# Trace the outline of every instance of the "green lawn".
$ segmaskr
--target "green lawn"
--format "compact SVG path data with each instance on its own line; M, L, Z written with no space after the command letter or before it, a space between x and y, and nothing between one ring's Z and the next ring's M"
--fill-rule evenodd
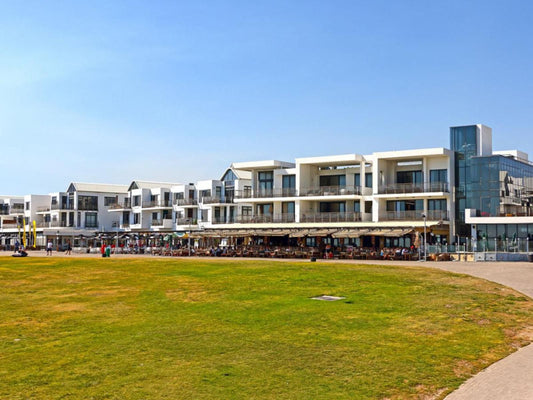
M503 286L469 277L430 269L321 263L229 260L9 258L0 258L0 399L383 399L443 397L469 376L527 343L526 328L533 326L532 300ZM347 299L335 302L316 301L309 298L323 294L343 296Z

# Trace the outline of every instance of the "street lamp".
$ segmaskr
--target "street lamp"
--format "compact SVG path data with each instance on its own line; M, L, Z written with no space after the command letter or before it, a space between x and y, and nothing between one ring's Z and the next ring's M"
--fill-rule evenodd
M191 232L191 218L188 218L189 227L188 236L188 256L191 256L191 242L190 238Z
M423 242L424 250L424 261L427 261L427 246L426 226L426 222L427 216L424 212L422 215L422 216L424 220L424 238Z

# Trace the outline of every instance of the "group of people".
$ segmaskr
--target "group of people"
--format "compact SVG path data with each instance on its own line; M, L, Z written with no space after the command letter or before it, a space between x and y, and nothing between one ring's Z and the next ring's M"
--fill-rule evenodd
M53 247L53 243L51 239L49 239L47 243L46 250L46 255L52 255ZM71 255L72 250L72 246L70 240L67 240L67 244L65 250L65 254L67 255Z
M15 244L13 257L26 257L28 254L25 250L23 245L18 242L18 239Z

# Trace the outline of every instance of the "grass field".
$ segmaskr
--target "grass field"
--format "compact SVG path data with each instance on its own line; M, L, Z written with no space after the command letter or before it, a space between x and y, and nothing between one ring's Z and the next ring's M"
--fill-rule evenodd
M363 399L440 398L474 373L528 342L527 328L533 326L532 300L491 282L429 269L333 264L235 260L124 259L22 259L0 258L0 399ZM324 294L347 297L337 302L316 301L309 298Z

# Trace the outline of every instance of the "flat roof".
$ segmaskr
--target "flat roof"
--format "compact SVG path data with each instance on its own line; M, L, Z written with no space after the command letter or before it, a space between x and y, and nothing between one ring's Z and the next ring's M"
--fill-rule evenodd
M323 156L315 157L297 158L296 160L297 164L304 165L332 166L336 166L351 165L360 164L361 162L365 162L365 158L361 155L357 154L344 154L346 155Z
M273 169L292 168L296 167L294 163L276 160L264 160L262 161L239 162L232 164L231 168L239 170L256 170Z

